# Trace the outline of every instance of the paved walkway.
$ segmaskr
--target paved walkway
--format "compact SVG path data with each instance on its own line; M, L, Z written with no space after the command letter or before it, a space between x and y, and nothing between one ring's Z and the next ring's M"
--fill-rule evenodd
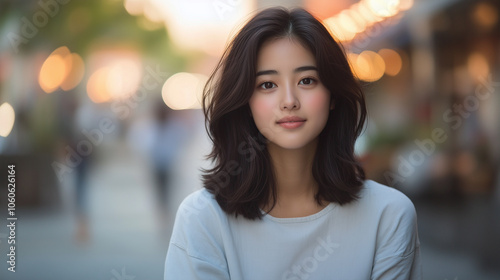
M103 144L98 159L89 169L88 194L88 201L89 238L87 242L76 242L77 225L74 207L71 199L73 195L70 182L61 187L61 196L64 201L62 209L51 211L19 209L17 214L19 218L17 232L17 254L16 273L8 272L4 260L0 272L0 279L38 280L79 279L133 280L163 279L163 267L176 209L186 195L201 187L198 168L203 166L202 157L210 150L200 114L197 127L187 150L176 164L175 179L171 182L174 187L169 193L167 214L159 215L149 160L135 154L124 142ZM6 235L1 228L0 242L3 256Z

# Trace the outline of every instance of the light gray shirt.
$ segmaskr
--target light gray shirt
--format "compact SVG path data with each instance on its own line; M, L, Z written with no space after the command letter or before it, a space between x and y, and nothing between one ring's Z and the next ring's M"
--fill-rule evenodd
M251 220L226 214L206 189L199 190L189 195L181 204L177 213L172 235L166 258L164 280L192 279L209 280L237 279L264 280L339 279L343 280L382 279L421 279L421 270L416 212L413 203L398 190L367 180L360 193L360 199L342 206L336 203L331 203L319 212L309 216L293 218L278 218L266 215L260 220Z

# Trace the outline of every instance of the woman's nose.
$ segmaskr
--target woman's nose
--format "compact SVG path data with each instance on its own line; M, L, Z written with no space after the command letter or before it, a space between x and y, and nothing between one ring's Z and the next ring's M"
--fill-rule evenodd
M300 104L298 99L297 98L295 90L296 89L292 86L288 86L284 88L283 96L281 102L280 108L283 110L287 110L298 109L300 108Z

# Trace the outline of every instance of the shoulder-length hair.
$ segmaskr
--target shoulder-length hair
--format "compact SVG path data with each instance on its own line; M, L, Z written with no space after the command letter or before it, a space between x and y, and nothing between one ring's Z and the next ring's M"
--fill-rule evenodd
M246 23L228 46L204 88L202 104L206 122L205 127L213 144L212 152L205 157L215 164L212 169L202 169L202 180L205 188L215 195L215 199L223 210L228 214L241 215L249 219L261 218L265 212L261 211L261 207L270 203L272 209L275 205L277 197L275 177L266 145L266 139L258 130L252 117L248 102L255 89L257 57L262 44L268 40L287 37L295 39L312 52L316 60L320 80L332 95L335 108L330 111L326 126L320 134L312 171L319 188L314 198L321 205L322 201L334 202L342 205L356 199L365 179L365 173L355 157L354 152L355 141L361 132L366 118L365 100L361 87L352 72L343 49L332 37L322 23L302 8L297 8L290 11L283 8L269 8L258 13Z

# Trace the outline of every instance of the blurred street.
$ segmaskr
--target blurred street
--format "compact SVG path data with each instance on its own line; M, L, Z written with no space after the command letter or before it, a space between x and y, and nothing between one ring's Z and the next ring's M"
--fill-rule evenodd
M177 163L176 168L177 175L172 181L172 192L168 193L168 212L161 216L155 207L154 186L150 172L150 163L133 152L125 142L118 142L103 148L104 152L94 164L88 174L88 229L87 238L77 237L77 226L71 190L60 190L62 195L68 203L58 210L26 209L18 208L16 273L11 273L3 266L0 272L0 279L17 279L21 280L34 279L44 280L59 279L108 279L117 280L134 279L138 280L153 279L163 279L163 267L176 209L184 197L201 186L196 169L202 166L201 158L206 151L207 140L203 135L195 135L188 150ZM202 120L198 117L198 133L205 133ZM0 237L6 236L6 230L3 226L0 231ZM6 245L5 238L0 239L2 248ZM0 204L3 209L7 209L3 199Z
M0 279L32 279L43 280L58 279L87 280L104 279L119 280L132 279L139 280L162 279L164 258L167 250L175 211L183 197L202 186L196 169L204 164L200 156L208 150L206 137L200 135L190 142L190 147L178 163L176 170L178 174L172 182L172 188L168 195L168 210L163 227L158 221L159 213L155 211L155 200L152 194L153 184L149 175L148 163L141 160L122 142L106 148L106 153L89 173L89 228L88 241L76 240L76 222L72 211L42 212L38 210L19 210L17 272L11 273L1 269ZM424 279L471 279L492 280L500 278L498 244L486 245L484 241L494 239L498 240L498 236L486 237L495 233L492 229L496 227L497 233L500 226L500 220L494 217L492 206L483 204L479 211L476 205L480 200L460 203L459 209L453 209L454 202L450 205L427 202L415 202L418 214ZM481 212L482 221L472 220L470 209ZM488 228L480 227L486 219L490 223ZM486 266L488 254L490 263Z

